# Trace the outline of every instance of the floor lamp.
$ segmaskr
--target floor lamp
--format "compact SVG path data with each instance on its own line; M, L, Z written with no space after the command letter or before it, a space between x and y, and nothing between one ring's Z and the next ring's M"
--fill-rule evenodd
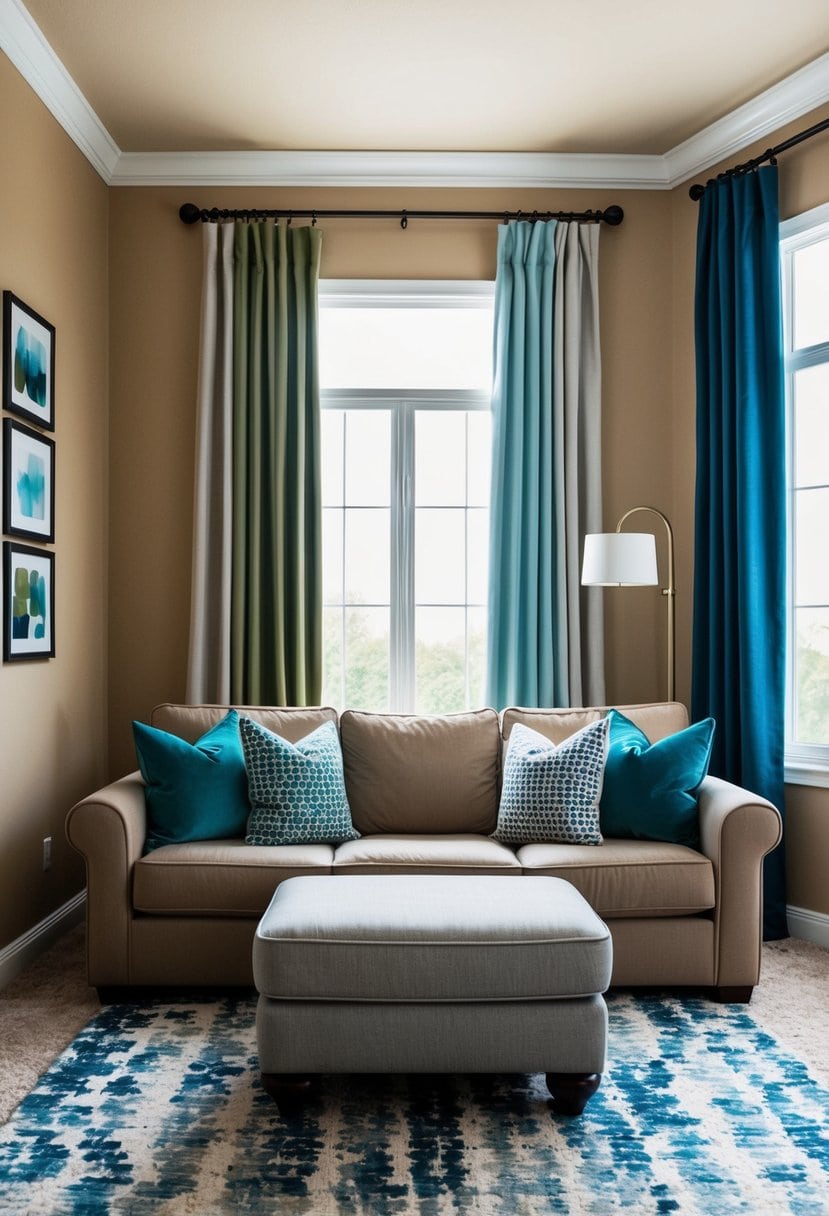
M614 586L658 585L655 537L650 533L621 532L622 526L636 512L648 512L658 517L667 531L668 585L661 590L667 601L667 633L668 701L675 699L675 575L673 533L670 523L663 513L649 506L638 506L629 510L620 518L614 533L588 534L585 541L581 583L585 585Z

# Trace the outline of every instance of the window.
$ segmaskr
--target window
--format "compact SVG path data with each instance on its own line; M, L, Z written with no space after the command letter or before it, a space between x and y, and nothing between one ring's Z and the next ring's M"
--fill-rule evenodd
M322 445L324 648L323 699L334 706L403 712L446 713L483 704L491 425L490 407L494 284L490 283L322 282L320 286L320 354Z
M826 535L829 524L829 204L781 224L781 261L783 286L788 440L788 512L789 532L788 665L786 755L788 779L829 786L829 564Z

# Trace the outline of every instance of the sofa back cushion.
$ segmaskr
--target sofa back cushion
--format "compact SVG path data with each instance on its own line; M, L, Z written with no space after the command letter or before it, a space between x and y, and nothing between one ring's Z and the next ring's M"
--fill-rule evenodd
M543 734L557 744L606 714L609 707L601 708L585 708L555 709L509 708L504 710L502 718L502 735L506 742L514 723L520 722ZM668 702L616 707L646 734L652 743L688 727L688 714L685 706L677 702Z
M492 708L442 717L376 714L348 710L341 713L340 724L346 786L354 826L361 834L452 833L492 833L497 821L500 746L499 717Z
M270 708L235 706L162 704L153 709L150 722L156 728L167 731L193 743L218 722L233 708L294 744L327 721L337 722L337 711L330 707Z

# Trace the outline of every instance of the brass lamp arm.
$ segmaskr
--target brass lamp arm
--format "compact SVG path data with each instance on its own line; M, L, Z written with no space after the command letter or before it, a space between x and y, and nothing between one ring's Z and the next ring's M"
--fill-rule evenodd
M658 517L664 525L667 536L668 580L667 587L661 589L661 594L667 598L668 617L667 626L668 679L668 701L674 700L675 690L675 569L673 532L670 523L664 514L657 509L649 506L637 506L627 511L619 520L616 526L616 533L621 532L624 522L638 512L648 512Z

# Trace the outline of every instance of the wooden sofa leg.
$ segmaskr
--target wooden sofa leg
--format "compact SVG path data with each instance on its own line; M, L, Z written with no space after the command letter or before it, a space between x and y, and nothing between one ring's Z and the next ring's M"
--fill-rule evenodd
M286 1115L297 1113L302 1107L312 1085L312 1077L300 1074L294 1074L266 1073L262 1072L261 1077L263 1088L275 1101L281 1114Z
M714 1000L721 1003L749 1003L752 995L753 989L752 985L746 986L717 987L713 989L712 995Z
M546 1073L546 1083L552 1097L553 1109L556 1114L575 1116L581 1115L587 1102L599 1087L602 1075L595 1073Z

